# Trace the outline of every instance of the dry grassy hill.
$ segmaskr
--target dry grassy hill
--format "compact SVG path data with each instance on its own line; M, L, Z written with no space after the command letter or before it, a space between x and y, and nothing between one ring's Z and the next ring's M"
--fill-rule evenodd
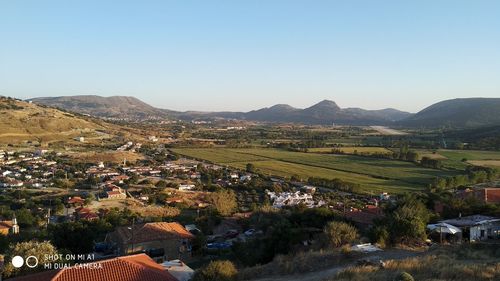
M10 143L14 144L28 141L45 144L58 141L72 141L75 137L84 136L90 138L107 133L112 135L121 130L115 125L111 124L92 118L81 116L51 108L42 106L27 102L5 97L0 97L0 144Z

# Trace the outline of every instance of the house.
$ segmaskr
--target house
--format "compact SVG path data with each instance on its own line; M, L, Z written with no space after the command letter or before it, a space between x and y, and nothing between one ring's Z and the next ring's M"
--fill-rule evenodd
M111 178L111 181L114 182L119 183L123 183L124 181L129 179L129 176L125 175L117 175L119 176L115 176Z
M185 259L190 257L186 254L190 251L190 241L195 237L177 222L155 222L129 226L130 227L119 227L113 232L108 234L105 240L116 247L117 254L124 255L140 252L146 252L157 261L164 261L178 258L182 256Z
M88 208L80 207L76 209L74 214L76 218L80 220L84 220L91 221L99 219L99 216L96 214L91 210Z
M122 199L126 199L127 197L126 193L123 189L116 185L112 184L107 184L104 189L104 198L112 200Z
M444 223L457 227L462 230L463 238L471 242L489 239L500 239L500 218L493 217L480 215L471 215L473 216L459 217L454 219L444 220L439 222Z
M346 212L344 217L351 221L360 228L370 228L373 224L374 220L379 219L383 217L383 213L381 209L377 206L373 205L366 205L364 209L360 210L353 208Z
M145 254L137 254L135 255L125 256L82 264L77 264L70 267L63 267L62 269L46 271L38 273L17 277L9 280L16 281L180 281L168 272L168 268L158 264Z
M127 197L126 193L125 193L120 190L121 191L107 191L106 194L106 198L108 199L112 199L112 200L116 199L117 200L122 199L126 199Z
M165 201L168 204L178 203L182 203L184 201L182 197L168 197L170 198L166 198Z
M311 186L306 185L302 186L302 189L307 193L314 194L316 191L316 187L312 186Z
M84 205L85 200L78 196L73 196L75 197L69 197L68 201L67 202L68 206L69 205L78 206L76 205L80 206Z
M251 180L251 175L242 175L239 180L242 182L249 181Z
M195 188L195 185L191 184L181 184L178 189L181 191L191 190Z
M500 188L496 187L483 187L485 188L481 188L467 189L458 193L459 197L464 199L466 198L473 197L484 203L491 203L496 204L500 203Z
M18 226L16 217L15 216L11 219L13 220L0 221L0 234L5 236L9 234L18 234L19 232L19 226Z
M303 204L309 208L319 207L324 205L327 203L321 200L316 203L313 198L312 194L303 193L299 191L293 193L291 192L286 192L278 193L267 191L267 194L272 202L272 206L276 208L281 208L284 206L293 206Z

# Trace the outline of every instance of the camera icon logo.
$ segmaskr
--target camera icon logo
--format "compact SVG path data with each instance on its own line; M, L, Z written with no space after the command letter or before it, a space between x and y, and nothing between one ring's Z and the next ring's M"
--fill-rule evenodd
M37 257L33 256L28 256L25 260L23 257L19 256L14 256L12 259L12 265L16 268L21 268L25 263L29 268L33 268L37 267L39 262Z
M19 268L23 266L24 265L24 261L23 257L19 256L14 256L12 259L12 264L15 268Z

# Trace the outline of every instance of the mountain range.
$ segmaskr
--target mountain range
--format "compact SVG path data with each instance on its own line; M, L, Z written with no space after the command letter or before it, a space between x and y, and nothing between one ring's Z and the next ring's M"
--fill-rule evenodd
M35 98L27 100L37 103L83 114L104 118L131 119L164 118L167 118L172 111L156 108L134 97L126 96L117 96L105 97L94 95L78 95L74 96L48 97Z
M286 123L318 124L325 125L333 124L346 125L386 125L404 127L414 127L437 128L447 127L456 128L467 128L494 125L500 125L500 98L471 98L447 100L432 105L415 114L390 108L378 110L367 110L359 108L341 108L334 101L325 100L304 109L296 108L286 104L279 104L269 107L247 112L195 112L191 111L181 112L157 108L143 102L136 98L120 96L107 97L84 95L86 96L72 96L37 98L30 99L30 101L67 110L99 117L128 119L175 118L187 120L205 118L217 118L236 119L254 121Z

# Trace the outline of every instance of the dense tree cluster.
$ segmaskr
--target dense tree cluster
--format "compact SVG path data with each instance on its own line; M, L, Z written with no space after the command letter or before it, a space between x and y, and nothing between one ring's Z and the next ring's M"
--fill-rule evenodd
M407 195L402 197L393 204L389 204L385 210L385 217L377 222L372 230L372 237L374 241L383 244L399 244L397 243L408 244L417 243L426 239L426 226L430 218L430 214L428 210L421 200L414 196Z

